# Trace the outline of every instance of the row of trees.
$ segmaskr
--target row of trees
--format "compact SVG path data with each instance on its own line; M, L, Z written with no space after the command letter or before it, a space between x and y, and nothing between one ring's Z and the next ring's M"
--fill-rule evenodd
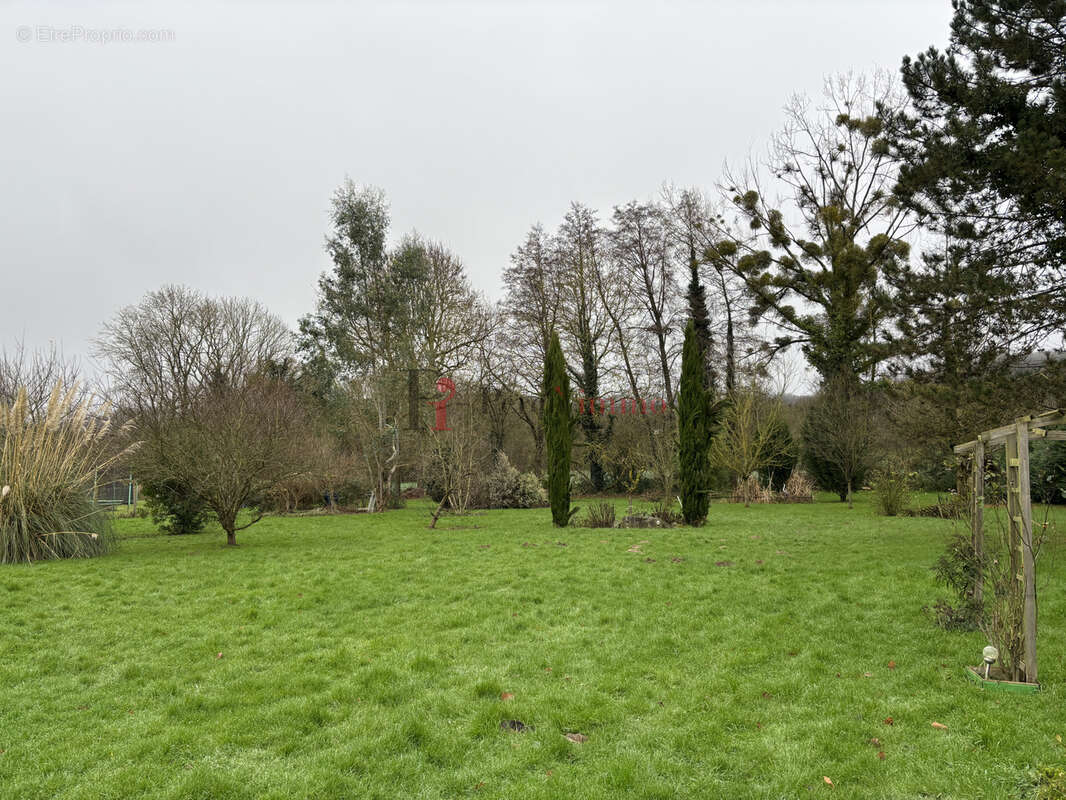
M910 459L935 482L952 444L1011 415L1062 400L1062 380L1051 367L1018 376L1018 358L1060 337L1066 318L1066 123L1063 116L1066 40L1060 3L957 2L949 48L904 60L901 85L886 75L829 79L820 103L794 98L766 157L727 172L712 193L666 187L654 200L623 202L605 215L575 202L554 230L533 225L503 271L504 296L494 305L474 290L459 258L444 245L410 232L394 238L384 193L346 181L333 196L326 246L333 267L319 279L317 302L292 334L275 316L251 300L208 298L182 287L164 287L108 321L96 345L107 364L116 413L137 426L134 468L174 530L195 529L209 509L234 543L248 505L290 508L311 498L381 510L400 503L402 482L476 475L502 458L539 477L573 465L582 491L627 490L652 482L664 493L678 491L689 522L705 517L708 487L788 468L789 428L801 434L805 464L821 486L847 499L884 451ZM13 402L19 386L30 386L21 414L44 414L52 384L72 382L61 362L18 355L0 371L0 392ZM819 390L800 415L767 397L767 374L779 353L798 347L819 378ZM425 414L439 376L449 376L464 402L463 447L426 432ZM600 397L626 398L637 408L660 401L670 413L621 416L588 411ZM568 425L572 451L551 444L564 430L554 416L571 385L580 409ZM543 365L557 369L548 386Z

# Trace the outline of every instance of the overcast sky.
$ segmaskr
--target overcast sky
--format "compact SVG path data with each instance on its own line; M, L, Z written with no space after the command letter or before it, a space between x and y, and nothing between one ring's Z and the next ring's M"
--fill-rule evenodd
M68 355L85 356L105 317L163 283L184 283L209 293L256 297L291 324L313 307L317 275L330 266L323 250L330 194L346 178L383 187L392 203L394 237L411 228L446 243L463 259L477 287L496 298L508 256L534 221L555 227L572 199L598 208L605 217L616 203L652 197L664 182L713 188L725 162L740 163L781 123L781 107L792 92L817 93L828 73L897 68L903 55L947 42L950 0L708 0L704 2L410 2L173 4L7 3L0 2L0 346L21 337L34 347L54 340ZM102 41L115 32L162 41Z

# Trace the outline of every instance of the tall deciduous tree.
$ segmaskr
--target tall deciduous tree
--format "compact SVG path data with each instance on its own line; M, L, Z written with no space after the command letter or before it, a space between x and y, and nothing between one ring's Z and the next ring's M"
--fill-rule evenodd
M604 234L592 210L575 202L565 217L554 239L553 247L560 283L560 327L567 344L579 365L570 366L571 377L587 399L600 397L606 359L613 340L613 329L607 305L600 290L607 282L604 273L607 267ZM599 454L610 435L610 421L592 413L581 413L578 422L589 445L587 449L590 482L594 491L602 491L606 485L606 477Z
M678 404L679 473L683 521L690 525L702 525L706 518L709 505L710 449L712 424L710 399L706 385L705 360L694 322L690 320L686 329L683 349Z
M754 241L734 242L743 251L736 266L757 301L756 309L784 331L775 344L782 348L799 343L812 366L825 378L840 373L853 377L872 374L886 353L878 338L890 316L893 302L882 281L908 257L907 236L916 223L893 194L898 165L882 140L883 126L875 107L896 104L893 87L885 80L847 77L827 82L825 111L812 111L807 101L798 97L787 107L787 125L774 141L767 168L792 191L789 205L780 209L771 203L756 170L731 182L732 204L760 236Z
M543 405L543 428L545 432L548 475L548 491L554 526L563 527L568 525L572 514L570 507L570 466L573 424L569 377L564 355L557 335L552 333L544 366L542 387Z
M544 438L541 403L543 399L541 382L553 331L557 328L560 311L561 282L557 263L552 255L550 238L540 225L534 225L525 240L513 253L502 278L507 292L501 304L504 322L499 333L504 357L500 366L503 381L514 390L516 413L529 429L535 448L535 467L539 472L544 466Z
M375 508L386 508L399 491L398 478L404 452L401 418L408 405L407 381L408 369L418 368L439 374L461 371L473 362L480 343L490 335L492 318L478 294L471 288L460 261L442 245L408 234L393 249L388 246L389 211L382 191L347 182L334 194L331 212L332 230L325 245L335 267L319 279L319 293L315 311L300 320L300 348L311 371L337 378L350 397L348 418L357 430L374 489Z

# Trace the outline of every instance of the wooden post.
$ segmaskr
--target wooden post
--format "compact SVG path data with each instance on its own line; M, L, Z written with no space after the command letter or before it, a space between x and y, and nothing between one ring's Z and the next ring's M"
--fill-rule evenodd
M1008 522L1008 549L1012 583L1012 587L1018 587L1022 580L1020 559L1021 537L1021 508L1018 472L1020 466L1018 439L1016 432L1008 436L1005 443L1006 453L1006 499Z
M1037 603L1035 575L1035 555L1033 547L1032 516L1030 490L1029 459L1029 432L1028 417L1018 421L1016 437L1018 456L1018 502L1021 520L1020 529L1020 541L1024 590L1023 634L1024 638L1024 655L1026 667L1026 680L1031 683L1038 683L1038 674L1036 646Z
M985 463L985 450L983 438L978 437L973 453L972 500L972 546L978 567L973 588L973 599L979 608L983 602L983 573L984 545L983 522L984 499Z

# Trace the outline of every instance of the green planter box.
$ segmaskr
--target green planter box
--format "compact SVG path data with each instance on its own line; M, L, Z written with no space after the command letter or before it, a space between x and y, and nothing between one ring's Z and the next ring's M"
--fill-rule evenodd
M1024 694L1030 694L1038 692L1040 688L1039 684L1010 681L986 679L973 667L965 667L965 675L972 681L983 688L991 690Z

